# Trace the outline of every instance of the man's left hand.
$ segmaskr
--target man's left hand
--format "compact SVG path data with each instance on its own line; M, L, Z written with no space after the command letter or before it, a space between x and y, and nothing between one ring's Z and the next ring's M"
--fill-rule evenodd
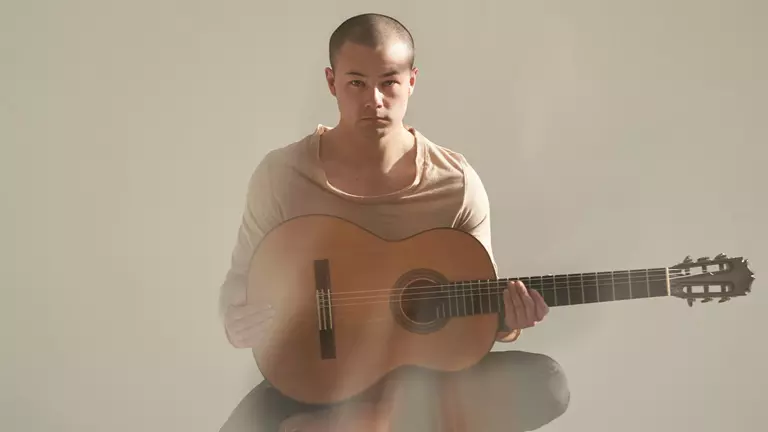
M508 286L504 293L505 311L505 323L510 330L520 330L525 328L532 327L543 320L548 313L549 309L542 296L535 290L528 290L524 284L520 281L508 282Z

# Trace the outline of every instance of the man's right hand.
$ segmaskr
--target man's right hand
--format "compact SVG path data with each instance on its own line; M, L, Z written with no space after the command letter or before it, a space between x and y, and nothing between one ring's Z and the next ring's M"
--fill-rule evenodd
M257 347L264 333L269 330L274 312L270 306L258 305L238 304L229 306L225 316L225 327L227 336L231 344L237 348L253 348Z

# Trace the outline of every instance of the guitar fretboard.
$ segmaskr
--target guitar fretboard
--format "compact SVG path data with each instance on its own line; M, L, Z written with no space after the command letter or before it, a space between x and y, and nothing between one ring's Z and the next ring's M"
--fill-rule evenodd
M447 305L446 315L456 317L500 312L504 305L503 294L510 281L521 280L529 290L534 290L540 293L549 307L553 307L658 297L669 296L669 277L678 272L665 268L651 268L649 269L567 274L454 282L441 286L443 295L447 297ZM424 287L434 292L435 287Z

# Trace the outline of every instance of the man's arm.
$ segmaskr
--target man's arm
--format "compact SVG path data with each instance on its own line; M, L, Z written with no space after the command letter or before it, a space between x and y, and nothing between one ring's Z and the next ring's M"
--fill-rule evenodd
M255 169L248 182L244 208L234 248L231 257L230 267L220 288L219 303L219 316L225 326L226 334L231 343L236 345L228 325L233 321L244 321L249 312L244 310L236 312L236 317L229 314L233 307L243 307L246 301L247 277L251 259L256 246L265 234L280 222L281 214L278 203L274 195L270 165L270 154L268 154Z
M484 246L494 266L494 271L498 274L498 267L493 254L491 228L491 217L489 197L480 177L471 165L464 160L465 184L465 194L462 212L459 218L458 229L464 230L478 239ZM496 340L500 342L513 342L521 335L521 329L507 329L499 328Z

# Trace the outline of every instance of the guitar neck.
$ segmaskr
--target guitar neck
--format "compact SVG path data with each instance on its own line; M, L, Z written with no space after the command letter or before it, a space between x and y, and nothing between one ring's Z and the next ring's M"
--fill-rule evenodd
M645 269L535 276L502 278L490 280L461 281L443 285L443 292L448 298L446 314L453 316L464 316L499 312L504 307L503 293L510 281L522 281L529 290L534 290L540 293L549 307L554 307L670 296L670 277L679 273L679 270L664 267Z

